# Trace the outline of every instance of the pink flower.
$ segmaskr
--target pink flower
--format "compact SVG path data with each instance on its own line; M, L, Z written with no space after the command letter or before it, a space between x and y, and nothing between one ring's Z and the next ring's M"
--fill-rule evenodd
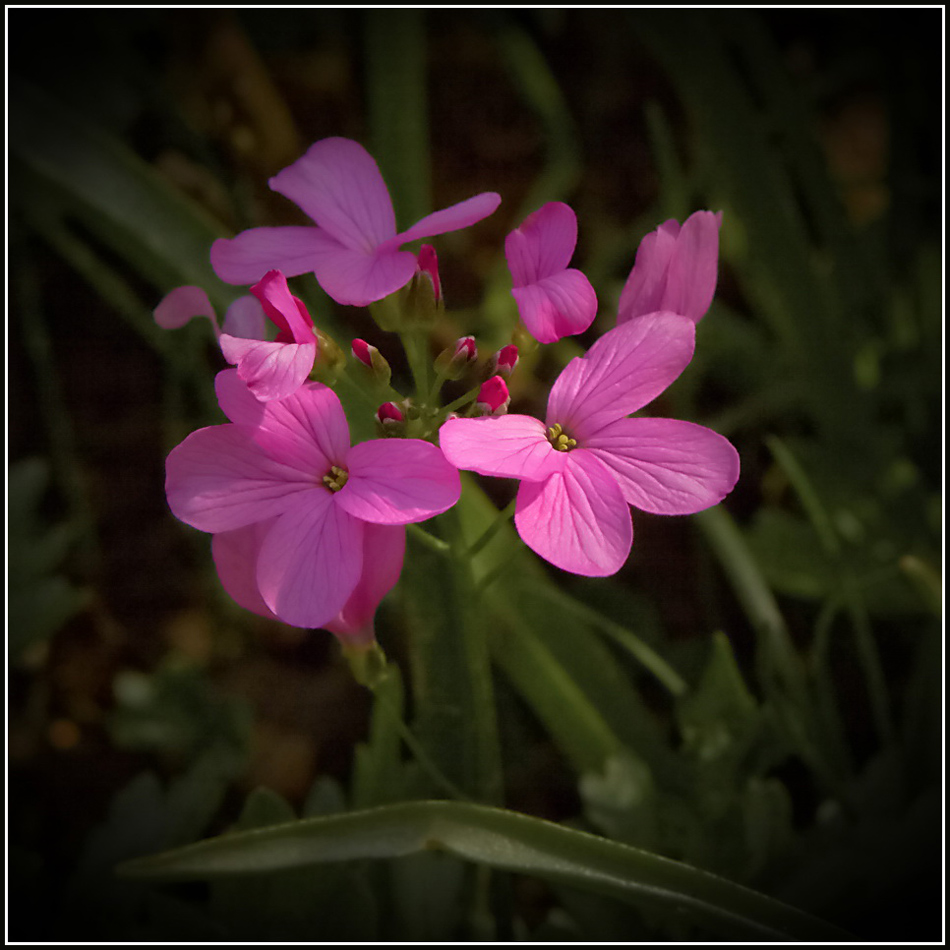
M311 317L302 301L291 295L286 279L280 271L269 271L250 291L260 302L266 315L278 327L278 334L273 342L262 340L248 340L222 333L219 339L222 352L229 363L236 365L238 374L258 400L266 401L283 399L295 392L307 378L313 367L317 354L317 342Z
M323 288L337 303L364 306L388 296L408 283L419 266L429 270L429 258L421 262L413 252L399 250L407 242L464 228L490 215L501 201L499 194L487 192L427 216L408 229L397 234L393 204L375 161L358 142L342 138L329 138L316 142L302 157L269 180L270 187L296 203L319 226L261 227L242 232L233 239L218 239L211 248L211 262L220 279L232 284L247 284L258 280L268 270L278 268L290 277L312 271Z
M640 316L659 311L671 311L687 317L696 323L705 315L712 301L717 281L719 238L722 212L699 211L690 216L681 226L672 218L643 238L638 248L634 266L621 293L618 312L618 325Z
M739 475L739 455L725 438L702 426L683 421L654 418L625 418L664 391L680 374L692 358L695 330L690 319L661 311L608 331L581 357L573 359L557 379L550 394L545 422L523 415L449 420L440 429L440 443L447 459L456 466L486 475L519 478L515 525L526 545L559 568L591 577L614 574L628 558L633 538L629 504L655 514L689 514L717 504L734 487Z
M234 370L225 370L215 378L219 404L232 422L195 431L169 454L166 470L166 492L172 513L187 524L214 535L238 533L215 543L219 575L240 604L263 606L282 621L300 627L323 627L348 609L355 595L364 606L368 595L358 587L362 577L374 592L385 586L366 571L390 576L395 559L390 553L380 564L366 564L364 549L372 540L375 526L403 525L427 519L450 508L460 497L460 477L435 445L415 439L372 440L350 447L348 426L338 396L320 383L306 383L286 399L263 403L256 400Z
M200 316L208 318L212 325L216 338L220 339L222 331L218 324L214 309L207 294L202 288L188 285L176 288L167 294L154 310L154 319L159 326L165 329L177 329L187 324L193 317ZM252 296L245 295L236 299L227 309L222 332L235 337L260 340L264 338L265 319L261 303Z
M509 234L505 242L505 254L513 280L513 295L517 303L521 319L530 334L541 343L551 343L565 336L581 333L589 327L596 315L597 305L596 295L588 279L578 270L567 267L577 244L577 220L572 208L560 202L549 202L529 216L521 226Z

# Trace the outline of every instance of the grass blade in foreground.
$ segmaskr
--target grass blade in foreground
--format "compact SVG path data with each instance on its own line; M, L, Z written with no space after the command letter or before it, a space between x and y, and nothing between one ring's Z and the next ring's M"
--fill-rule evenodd
M120 865L120 873L127 877L158 880L201 880L236 874L261 872L342 860L397 857L427 850L440 850L493 867L566 884L637 904L665 905L700 925L727 936L816 941L848 940L849 935L834 926L756 892L690 866L602 838L514 812L465 803L428 801L405 803L341 815L303 820L249 832L230 834Z

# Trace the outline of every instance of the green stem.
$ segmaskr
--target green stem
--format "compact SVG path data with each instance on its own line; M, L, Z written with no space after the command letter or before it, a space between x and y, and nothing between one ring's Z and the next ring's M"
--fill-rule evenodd
M468 549L464 555L469 559L474 559L496 535L503 525L507 523L513 515L515 511L517 499L513 499L505 508L499 511L497 517L483 533Z
M406 529L414 537L431 550L445 557L450 557L452 553L451 546L445 541L431 534L417 524L408 524Z

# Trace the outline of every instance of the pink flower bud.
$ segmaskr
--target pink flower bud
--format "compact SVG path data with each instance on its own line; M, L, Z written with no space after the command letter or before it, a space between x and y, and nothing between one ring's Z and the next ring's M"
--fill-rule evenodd
M455 359L463 359L467 362L474 362L477 358L477 347L474 337L470 336L466 336L457 340L455 351Z
M458 340L453 347L449 347L442 351L436 359L435 366L438 372L445 378L456 380L460 378L477 359L477 348L474 337L466 336Z
M372 368L372 353L378 349L372 346L362 339L357 338L352 341L351 350L354 357L368 367Z
M510 397L507 385L501 376L497 375L482 383L476 402L476 409L483 415L505 415L510 401Z
M505 378L509 377L515 368L519 360L518 346L510 344L501 349L492 357L491 366L492 371L501 375Z
M434 247L423 243L418 254L418 271L427 274L432 283L435 302L438 304L442 299L437 257Z
M388 420L399 423L404 422L404 417L402 412L396 404L392 402L388 402L381 405L377 411L376 417L379 422L384 424Z

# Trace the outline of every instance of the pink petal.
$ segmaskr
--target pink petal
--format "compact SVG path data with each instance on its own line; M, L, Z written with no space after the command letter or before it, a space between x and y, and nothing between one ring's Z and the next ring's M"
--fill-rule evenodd
M245 295L238 298L228 307L223 324L222 332L234 337L249 339L264 340L266 323L264 312L261 304L256 298L250 295Z
M230 239L218 239L212 245L210 255L213 269L220 279L230 284L249 285L258 281L269 271L277 269L290 278L313 271L316 257L340 246L337 241L317 228L308 226L256 227L245 231Z
M357 142L339 137L319 140L298 160L269 180L270 187L291 200L309 215L328 235L347 248L367 253L396 234L395 218L390 196L376 163L366 150Z
M473 471L483 475L524 479L531 481L543 480L565 466L566 454L555 450L546 437L546 429L541 421L525 415L512 414L507 416L470 419L452 419L442 425L439 436L441 448L447 460L458 468Z
M677 239L670 263L663 309L685 315L697 323L708 310L714 296L718 274L719 236L722 214L705 211L701 211L693 214L685 221Z
M399 578L403 565L406 539L405 527L364 523L363 564L360 579L340 613L331 621L324 625L327 630L351 642L370 643L375 637L373 623L376 611L383 598L395 585Z
M509 234L505 242L505 253L515 288L535 283L544 278L553 276L567 268L575 250L577 238L577 220L574 211L566 204L559 202L549 202L530 215L521 226Z
M458 471L447 461L438 447L418 439L380 439L361 443L351 448L346 462L349 478L345 486L335 496L337 503L357 519L380 524L406 524L425 520L450 508L458 501L461 489Z
M265 403L257 400L235 370L224 370L216 376L215 385L219 405L231 421L244 428L248 438L264 452L320 485L331 465L343 465L349 448L349 430L340 400L333 391L318 383L306 383L286 398Z
M663 304L669 265L680 227L677 221L671 219L643 238L636 253L635 262L621 293L618 308L618 325L636 317L667 309Z
M695 513L717 504L732 490L739 478L739 455L728 440L708 428L684 421L652 418L620 419L606 427L585 442L585 450L598 457L613 473L628 503L651 513L670 515Z
M217 334L218 329L215 311L205 291L198 286L182 286L173 290L166 295L154 310L154 319L159 326L165 329L176 329L186 325L194 316L204 316L210 320Z
M252 293L260 302L267 316L281 331L280 342L291 342L302 344L313 343L315 338L313 322L303 303L291 294L286 278L279 270L270 270L260 281L250 288ZM281 339L282 335L291 339Z
M328 295L338 303L353 306L366 306L398 290L407 284L416 271L417 261L416 255L409 251L399 251L391 247L370 252L355 251L336 244L315 256L311 262L313 271L320 285Z
M219 578L226 592L240 607L270 619L278 619L263 601L257 586L257 565L263 539L274 523L274 518L242 528L216 534L212 538L212 554Z
M521 319L529 333L541 343L552 343L565 336L578 334L586 330L593 322L597 309L597 299L593 288L585 275L575 269L567 269L526 286L513 288L512 293L517 303Z
M257 587L265 604L279 619L293 626L313 628L324 626L342 610L359 580L362 567L363 525L334 503L336 496L322 487L275 521L262 544L257 567Z
M521 482L517 496L515 525L523 541L539 555L561 569L586 576L606 576L616 573L625 562L632 546L633 532L629 507L611 474L596 458L576 450L565 454L568 462L563 469L541 482Z
M252 440L250 432L242 426L221 425L201 429L191 434L169 454L166 465L166 492L169 505L175 517L200 530L213 533L235 529L277 515L299 503L313 491L325 491L322 485L316 490L313 481L296 469L268 457Z
M547 425L561 424L569 435L582 442L604 426L641 408L666 389L680 374L692 358L696 326L687 318L671 313L662 312L648 315L610 330L596 341L585 356L573 359L555 382L550 394L547 415Z
M465 228L491 215L497 208L501 201L501 196L493 192L485 192L428 215L400 234L395 239L399 246L414 240L437 235Z
M300 344L290 344L241 339L223 333L219 339L223 355L228 362L238 366L238 374L258 400L266 401L283 399L292 394L306 381L313 367L317 350L316 342Z

